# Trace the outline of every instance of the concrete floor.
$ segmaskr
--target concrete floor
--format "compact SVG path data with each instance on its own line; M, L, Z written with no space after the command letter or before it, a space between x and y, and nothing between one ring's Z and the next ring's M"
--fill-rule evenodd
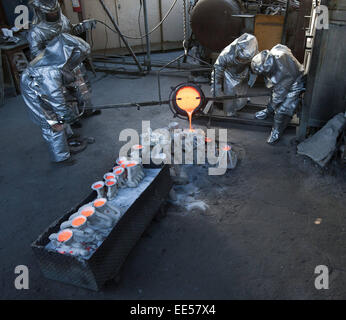
M112 110L103 111L102 115L85 120L81 133L95 137L97 142L77 157L77 165L56 169L49 161L47 149L41 137L39 128L30 121L21 97L8 99L0 111L0 133L1 137L0 178L1 187L0 206L0 269L0 299L346 299L346 187L345 170L335 175L322 172L295 154L293 131L288 132L282 142L273 148L264 143L270 129L231 125L229 129L229 140L240 153L242 159L237 168L221 177L207 176L204 168L196 168L190 172L191 181L201 190L198 196L211 207L207 212L186 212L174 206L168 207L167 217L151 225L125 263L121 281L118 285L111 283L101 292L92 292L45 279L41 274L30 245L46 227L89 193L91 183L100 178L115 160L123 142L119 142L119 132L126 128L141 129L141 120L150 120L154 129L165 126L173 118L168 106L154 107L129 112ZM157 98L157 84L154 76L137 79L125 80L109 75L98 74L97 79L93 78L94 104L152 100ZM30 271L30 290L17 291L14 286L14 268L18 265L27 265ZM316 290L314 286L314 268L322 264L328 265L330 273L330 290ZM180 83L182 79L162 78L166 97L171 86ZM319 218L323 220L319 224L313 223Z

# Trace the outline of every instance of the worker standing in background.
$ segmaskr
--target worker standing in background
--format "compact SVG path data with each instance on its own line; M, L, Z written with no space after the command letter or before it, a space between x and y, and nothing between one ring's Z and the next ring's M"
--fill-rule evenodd
M23 72L21 80L21 91L25 102L30 111L33 121L41 127L43 137L48 144L52 160L57 163L68 165L72 165L75 161L70 158L70 149L67 140L68 135L73 134L68 125L73 122L77 116L72 107L68 104L66 87L73 84L77 80L72 72L90 53L90 45L82 39L68 34L63 33L54 38L37 56L30 64L28 68Z
M256 77L251 73L251 69L250 67L252 59L258 52L258 43L255 36L247 33L245 33L235 40L223 50L217 59L214 65L214 69L211 79L211 90L213 95L215 86L215 96L228 95L246 95L248 88L254 84ZM247 104L247 98L224 101L224 113L228 116L234 116L238 110L242 109Z
M266 109L256 113L255 117L258 119L266 119L269 117L274 117L274 122L271 133L266 143L272 144L277 143L290 122L298 106L301 92L305 90L304 79L304 68L294 56L289 48L279 43L270 50L265 50L256 55L253 59L251 65L252 70L255 74L264 76L265 82L267 87L272 89L271 97Z
M28 33L28 40L32 58L34 59L38 54L42 50L46 47L47 43L62 33L68 33L74 35L79 35L96 27L96 20L86 20L73 26L66 16L63 15L58 0L30 0L29 5L33 8L34 14L34 19L33 24ZM87 85L91 93L91 87L84 64L81 62L73 71L78 78L79 76L79 83ZM86 100L81 100L87 98L80 93L80 88L76 86L75 94L74 97L81 113L83 106L90 108L92 105L90 94ZM88 116L100 114L100 110L95 111L89 109L84 112L84 116Z

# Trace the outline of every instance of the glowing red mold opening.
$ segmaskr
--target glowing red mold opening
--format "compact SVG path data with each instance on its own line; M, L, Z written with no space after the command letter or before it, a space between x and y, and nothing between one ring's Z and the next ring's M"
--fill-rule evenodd
M58 241L61 242L65 242L69 240L72 236L73 234L71 230L65 230L61 232L60 232L58 236Z
M73 218L72 225L72 226L77 227L81 226L82 225L86 222L86 218L83 216L80 216L76 217L74 220Z

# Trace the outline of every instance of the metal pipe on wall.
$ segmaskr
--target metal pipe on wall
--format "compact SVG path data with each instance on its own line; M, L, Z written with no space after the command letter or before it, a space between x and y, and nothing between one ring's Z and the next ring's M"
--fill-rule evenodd
M115 12L116 16L116 20L119 25L119 18L118 9L118 5L117 1L119 0L114 0ZM121 43L121 39L119 34L118 37L119 47L120 49L122 47Z
M142 73L143 71L142 67L135 54L129 44L125 38L122 34L115 20L105 3L104 0L99 0L99 1L113 25L128 50L136 63L140 72Z
M164 48L163 44L164 42L164 40L163 26L161 23L160 28L160 35L161 47L162 52ZM162 0L158 0L159 2L159 21L162 21L163 17L162 12Z
M144 21L145 25L146 42L147 58L146 63L147 67L147 71L150 72L151 68L151 54L150 41L150 37L148 23L148 17L147 4L146 0L142 0L143 2Z
M284 24L283 28L282 35L281 43L285 45L287 44L287 27L289 12L290 4L290 0L287 0L286 9L285 13Z

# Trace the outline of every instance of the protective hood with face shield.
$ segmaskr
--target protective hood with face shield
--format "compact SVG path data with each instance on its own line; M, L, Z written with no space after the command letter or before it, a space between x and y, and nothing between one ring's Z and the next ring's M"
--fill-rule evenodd
M61 13L61 9L59 4L57 0L30 0L29 5L33 8L34 14L34 18L33 25L28 32L27 39L29 43L32 58L35 58L46 46L48 42L58 35L62 33L72 33L73 26L67 18Z
M263 75L269 88L279 84L294 82L297 78L303 74L304 70L303 66L299 62L293 55L290 49L284 45L278 44L270 50L265 50L256 55L252 60L251 65L252 72L258 75Z
M258 52L258 43L256 37L252 35L246 33L237 39L235 49L235 58L238 63L251 63L252 59Z
M254 57L253 58L251 62L251 66L252 72L258 75L260 74L266 77L269 73L273 64L273 57L269 54L270 50L263 50Z
M51 128L58 123L70 123L74 121L77 116L71 107L66 101L64 86L73 80L73 74L71 71L83 61L90 53L90 46L83 39L67 34L61 34L51 41L43 51L31 62L29 67L23 72L21 80L21 89L23 98L30 111L31 116L33 121L41 127L43 136L48 143L50 148L52 159L57 162L65 160L69 157L69 151L64 131L60 132L56 132Z
M222 51L215 63L211 79L211 92L217 96L224 95L246 95L248 88L254 84L256 77L251 73L250 64L252 59L258 52L258 43L255 36L247 33L245 33L235 40ZM238 100L226 101L224 103L224 110L225 114L230 116L234 115L236 111L242 109L245 105L248 99L236 99Z
M47 22L48 23L56 23L60 21L61 15L61 10L59 2L56 0L31 0L28 4L33 8L35 16L34 17L34 23L37 24L43 21Z
M271 97L266 109L257 112L255 117L262 120L274 115L274 125L271 135L267 142L271 144L277 142L293 116L299 104L299 97L305 86L304 79L304 68L294 56L289 48L279 43L270 50L265 50L256 55L253 59L251 65L252 73L263 75L268 88L272 88L272 92Z

